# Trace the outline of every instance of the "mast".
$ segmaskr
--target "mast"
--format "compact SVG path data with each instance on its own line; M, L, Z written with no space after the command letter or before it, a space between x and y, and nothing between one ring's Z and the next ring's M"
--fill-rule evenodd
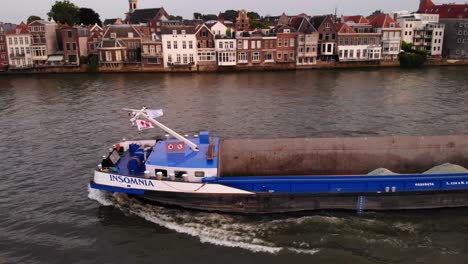
M130 120L133 122L140 116L142 116L155 125L174 137L179 140L183 142L192 148L192 150L197 152L199 151L199 147L194 143L189 140L161 123L157 121L146 113L147 107L144 107L140 110L128 109L124 109L122 110L132 111L135 113L133 118Z

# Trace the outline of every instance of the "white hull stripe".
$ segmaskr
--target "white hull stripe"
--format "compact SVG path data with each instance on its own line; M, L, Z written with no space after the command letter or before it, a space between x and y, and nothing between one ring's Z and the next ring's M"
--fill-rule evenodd
M157 180L123 176L123 175L105 173L103 172L95 171L94 178L94 182L100 185L116 187L126 189L133 189L151 191L171 192L188 193L224 194L254 194L254 193L230 187L218 184L194 183L186 182L164 181Z

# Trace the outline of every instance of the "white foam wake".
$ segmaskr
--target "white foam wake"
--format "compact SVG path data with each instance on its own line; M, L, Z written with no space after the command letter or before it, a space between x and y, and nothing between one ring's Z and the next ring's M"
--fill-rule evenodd
M247 222L243 221L242 217L212 213L197 212L172 209L146 204L134 199L129 199L126 195L120 194L114 194L113 196L108 193L90 188L88 197L106 206L112 205L124 211L138 216L146 220L171 230L198 238L203 243L208 243L219 246L240 248L255 252L259 252L275 254L281 251L287 251L302 254L314 254L320 251L315 249L278 246L271 242L267 241L261 237L270 232L274 231L275 221L271 221L272 225L267 223Z

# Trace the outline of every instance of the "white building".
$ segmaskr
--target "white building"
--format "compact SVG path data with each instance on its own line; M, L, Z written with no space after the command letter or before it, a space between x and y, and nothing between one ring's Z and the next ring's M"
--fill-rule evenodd
M382 60L397 60L401 49L401 29L397 23L390 16L386 14L381 14L376 16L372 19L370 23L373 27L376 33L382 34L381 45L382 43Z
M348 24L341 24L341 27L338 32L338 53L339 61L343 62L358 61L377 61L381 59L382 46L381 45L381 33L374 33L370 32L370 28L366 27L366 29L355 29L351 28Z
M445 29L445 25L439 22L439 14L419 14L399 13L397 21L402 31L402 41L412 44L414 49L428 52L432 56L441 56Z
M234 39L216 39L215 42L215 49L217 56L218 66L235 66L237 63L237 49L236 40Z
M27 68L31 67L33 63L32 59L31 50L31 36L28 30L28 26L24 24L21 24L8 34L6 36L7 49L9 53L9 60L10 68Z
M206 23L207 25L216 37L222 37L222 38L226 37L231 38L232 36L233 30L232 28L227 26L221 21L209 21ZM227 35L228 28L229 29L231 29L231 34Z
M184 67L182 66L190 67L196 65L198 60L197 44L196 31L195 27L189 26L169 26L163 28L161 37L162 39L164 62L164 67Z

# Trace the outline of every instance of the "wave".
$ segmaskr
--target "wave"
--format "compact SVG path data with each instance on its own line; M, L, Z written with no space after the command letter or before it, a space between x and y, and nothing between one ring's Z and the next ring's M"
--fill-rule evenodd
M285 245L278 245L265 239L269 233L274 231L276 227L282 220L268 220L258 223L257 221L249 222L242 216L228 215L212 213L189 211L167 208L143 203L138 200L130 198L123 194L117 194L111 195L110 193L89 188L88 198L96 201L105 206L113 206L123 211L140 217L148 221L171 230L191 236L199 239L201 243L208 243L219 246L245 249L254 252L258 252L276 254L283 251L287 251L299 254L315 254L321 250L312 248L306 248L307 243L298 244L300 247ZM292 219L286 219L284 223L292 222Z

